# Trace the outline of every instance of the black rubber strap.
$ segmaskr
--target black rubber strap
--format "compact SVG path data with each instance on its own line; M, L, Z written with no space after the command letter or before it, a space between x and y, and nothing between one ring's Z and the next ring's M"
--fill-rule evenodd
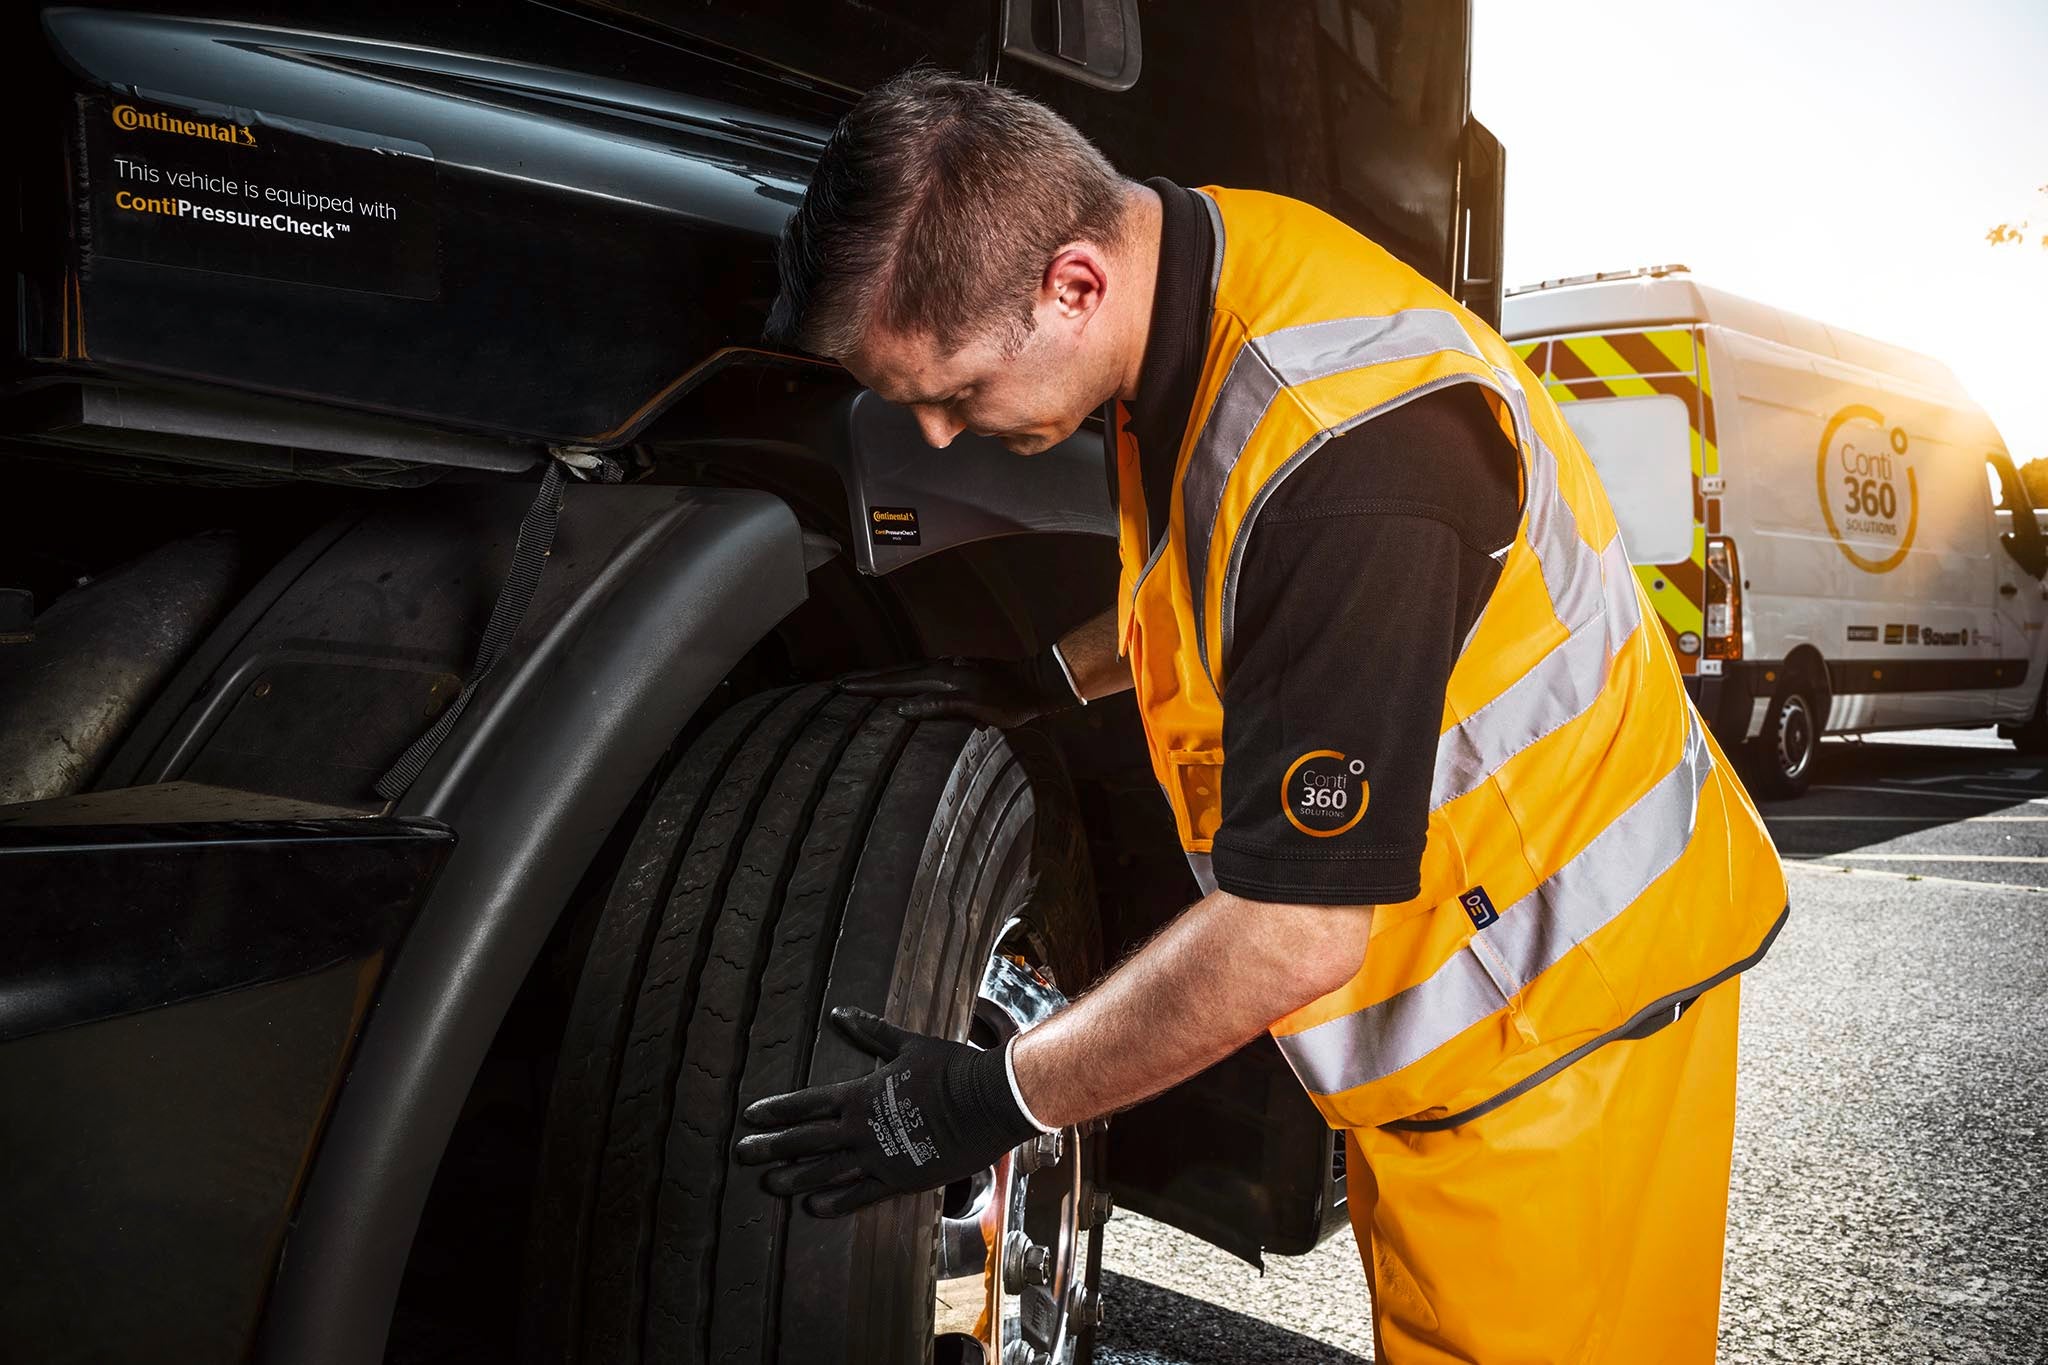
M539 492L522 521L507 576L494 605L477 655L465 684L427 731L418 737L374 786L375 794L388 801L398 800L419 776L457 722L473 695L502 657L527 612L558 527L563 485L563 463L549 458Z

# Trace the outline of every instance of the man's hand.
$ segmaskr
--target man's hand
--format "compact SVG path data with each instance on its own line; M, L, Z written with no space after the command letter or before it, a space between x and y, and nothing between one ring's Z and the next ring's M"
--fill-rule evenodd
M957 657L944 658L888 669L846 675L837 681L842 689L856 695L904 699L895 707L900 715L910 720L965 719L979 724L1007 728L1020 726L1046 713L1082 704L1058 661L1049 649L1032 659L1011 661Z
M807 1208L820 1217L839 1217L885 1197L935 1188L991 1165L1004 1153L1040 1132L1013 1097L1002 1050L984 1050L903 1030L865 1011L842 1006L831 1012L831 1022L857 1046L885 1063L869 1076L768 1098L749 1106L742 1116L747 1123L770 1131L749 1135L738 1143L735 1156L744 1164L780 1163L764 1174L763 1185L782 1197L808 1193Z

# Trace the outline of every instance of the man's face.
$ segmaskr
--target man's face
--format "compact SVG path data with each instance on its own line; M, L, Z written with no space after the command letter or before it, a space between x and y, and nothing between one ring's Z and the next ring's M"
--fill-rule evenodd
M998 439L1012 452L1028 456L1044 451L1072 434L1102 401L1088 375L1085 352L1064 327L1040 325L1027 334L1016 354L1006 354L1003 334L972 338L951 355L942 351L930 336L873 329L857 351L842 361L856 378L887 401L909 408L929 445L943 449L962 431Z

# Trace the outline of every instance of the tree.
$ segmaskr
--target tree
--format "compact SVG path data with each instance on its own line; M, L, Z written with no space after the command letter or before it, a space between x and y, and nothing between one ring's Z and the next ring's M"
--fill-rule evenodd
M2034 459L2019 466L2018 473L2030 503L2035 509L2048 509L2048 457Z
M2033 230L2030 219L2022 219L2016 223L2002 222L1992 227L1986 234L1987 243L1995 247L2014 245L2023 245L2032 239L2044 248L2048 248L2048 231ZM2048 184L2037 187L2037 193L2048 195Z

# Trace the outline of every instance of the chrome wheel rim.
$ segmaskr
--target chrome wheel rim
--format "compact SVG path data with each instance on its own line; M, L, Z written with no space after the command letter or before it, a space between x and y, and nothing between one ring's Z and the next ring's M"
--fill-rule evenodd
M1086 1143L1096 1139L1069 1128L1006 1152L994 1166L947 1187L939 1224L934 1338L945 1348L938 1357L983 1365L1067 1365L1077 1359L1080 1335L1096 1316L1097 1305L1085 1282L1088 1242L1102 1209L1084 1178ZM1018 1034L1056 1013L1067 1001L1044 968L1027 965L1035 959L1022 922L1012 921L998 938L978 988L970 1041L984 1047L1004 1046Z

